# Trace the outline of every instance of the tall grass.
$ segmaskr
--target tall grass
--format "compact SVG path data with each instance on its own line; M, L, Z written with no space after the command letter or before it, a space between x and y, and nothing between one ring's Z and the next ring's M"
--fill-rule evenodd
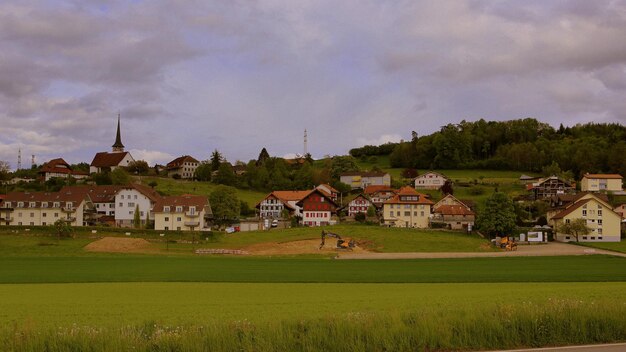
M570 299L554 299L544 303L505 303L495 307L476 307L470 310L435 307L420 310L345 314L312 319L272 320L270 316L265 322L253 322L245 320L217 321L171 326L149 321L139 325L104 328L74 325L55 328L40 329L28 323L7 325L0 329L0 349L19 351L98 351L126 350L145 351L383 351L433 351L502 349L626 341L626 302L586 302ZM337 304L350 304L348 299Z

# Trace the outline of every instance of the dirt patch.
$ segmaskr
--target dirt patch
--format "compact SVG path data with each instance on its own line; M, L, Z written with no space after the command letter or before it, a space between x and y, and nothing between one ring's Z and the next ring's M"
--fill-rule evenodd
M131 253L148 252L154 249L151 243L144 239L136 238L106 237L102 238L102 239L92 242L84 247L85 251L96 252L127 253Z
M336 240L326 240L325 246L321 249L319 249L320 241L319 239L313 239L309 240L303 240L280 243L272 242L254 244L243 249L253 255L285 255L308 254L319 254L342 253L366 253L367 251L357 245L352 251L343 249L336 249Z

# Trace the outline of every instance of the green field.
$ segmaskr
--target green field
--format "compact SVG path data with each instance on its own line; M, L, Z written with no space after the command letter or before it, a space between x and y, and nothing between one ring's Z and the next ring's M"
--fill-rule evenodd
M625 241L623 238L621 242L586 242L581 244L587 246L591 247L603 249L624 253L626 253L626 239Z

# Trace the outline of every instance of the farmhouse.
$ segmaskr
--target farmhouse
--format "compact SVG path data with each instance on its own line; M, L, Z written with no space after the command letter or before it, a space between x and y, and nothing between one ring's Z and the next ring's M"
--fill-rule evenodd
M259 211L260 218L265 219L279 219L283 217L283 211L286 210L292 216L301 216L301 208L296 204L311 192L309 191L274 191L269 194L260 202L256 206Z
M562 194L571 193L575 192L575 183L571 183L560 178L556 176L550 176L552 177L542 178L537 182L527 185L527 189L532 192L535 200L540 199L548 198L555 195Z
M336 202L339 194L339 191L327 184L321 184L315 188L319 189L329 195L332 200Z
M44 163L39 172L39 174L44 181L48 181L52 178L67 178L82 179L87 177L88 175L86 172L74 171L71 167L65 160L61 158L57 158Z
M351 186L352 189L364 189L369 186L373 185L386 186L391 186L391 177L388 173L378 172L348 172L340 174L340 182Z
M212 216L211 208L209 204L208 197L204 196L188 195L174 196L163 197L158 200L154 207L155 230L166 230L189 231L205 230L209 228L209 220Z
M584 193L575 201L550 219L551 224L555 230L555 240L560 241L575 241L576 239L572 236L559 232L560 226L564 223L569 223L575 219L585 219L587 226L591 231L588 235L582 236L577 240L584 242L620 242L620 228L621 216L615 212L610 205L592 193Z
M437 189L441 188L448 179L448 178L441 174L433 171L430 171L426 173L418 176L414 180L414 184L416 189Z
M439 223L444 224L450 229L460 230L461 229L466 229L474 224L476 214L472 211L470 207L452 195L449 194L439 201L433 206L433 214L430 220L431 224Z
M306 226L318 226L331 225L335 222L331 220L332 215L336 212L337 204L331 199L329 195L323 192L318 189L314 189L299 201L295 204L302 208L302 224Z
M416 192L414 188L407 186L401 188L395 196L383 203L383 224L394 227L428 228L429 224L429 220L431 213L431 206L434 204L423 194Z
M623 177L618 174L592 174L586 173L583 177L581 181L581 191L602 192L615 192L622 191L622 185Z
M389 186L367 186L364 190L363 194L368 197L373 204L378 208L376 209L381 209L384 202L390 199L395 195L397 191Z
M358 213L362 213L366 214L370 206L373 206L373 204L369 198L363 194L360 194L352 200L346 207L348 211L348 216L353 217Z

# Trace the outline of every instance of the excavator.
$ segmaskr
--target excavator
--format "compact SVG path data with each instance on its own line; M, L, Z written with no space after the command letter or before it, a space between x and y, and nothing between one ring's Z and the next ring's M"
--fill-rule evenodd
M339 249L343 249L352 250L356 245L355 241L352 239L345 239L344 241L340 235L322 230L321 237L321 242L319 247L320 251L324 246L326 237L330 237L338 239L337 240L336 248Z

